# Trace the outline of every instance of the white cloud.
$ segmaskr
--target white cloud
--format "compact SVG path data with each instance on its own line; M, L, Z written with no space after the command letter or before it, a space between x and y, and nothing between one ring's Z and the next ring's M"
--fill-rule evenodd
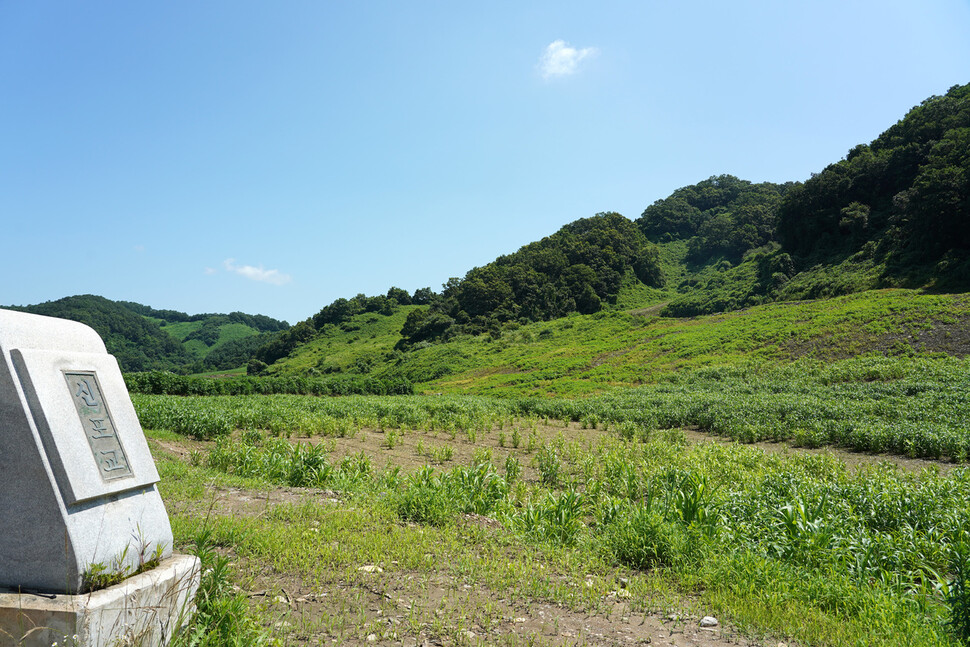
M547 46L539 62L539 68L542 75L546 79L571 75L575 73L579 64L582 60L595 54L598 50L593 47L578 49L572 47L563 40L555 40Z
M210 267L206 267L205 269L204 267L204 274L207 275L212 275L218 273L218 270L214 268Z
M282 285L287 283L291 280L290 276L275 269L267 270L261 265L258 267L247 265L235 265L235 259L225 259L223 263L226 270L240 275L251 280L268 283L276 285Z

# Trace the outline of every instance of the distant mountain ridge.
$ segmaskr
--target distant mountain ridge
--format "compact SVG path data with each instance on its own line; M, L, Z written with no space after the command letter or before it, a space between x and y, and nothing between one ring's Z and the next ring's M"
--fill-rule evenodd
M172 310L158 310L135 302L114 301L95 295L78 295L27 306L4 306L9 309L78 321L92 327L103 339L109 352L116 356L124 371L166 370L176 372L198 372L204 370L223 370L244 365L255 349L266 343L273 334L289 327L288 323L260 315L250 315L243 313L190 315Z

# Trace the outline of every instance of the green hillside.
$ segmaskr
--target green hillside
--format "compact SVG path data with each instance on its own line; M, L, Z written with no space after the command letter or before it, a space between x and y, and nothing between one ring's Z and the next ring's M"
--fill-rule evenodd
M784 185L772 197L770 185L753 185L725 175L679 190L648 208L637 222L652 241L680 240L687 243L695 269L717 265L723 271L717 276L698 272L679 287L681 292L664 313L673 316L690 316L750 306L767 301L821 298L883 287L927 288L936 291L962 292L970 288L970 85L952 87L946 95L928 98L869 144L860 144L804 182Z
M656 382L677 371L724 365L781 364L797 360L829 361L858 356L910 357L962 357L970 352L970 299L965 295L925 294L915 290L887 289L817 300L767 304L728 313L690 318L658 317L659 306L630 311L615 309L588 315L575 314L547 322L508 325L495 335L462 335L438 344L424 343L405 352L393 349L400 339L400 325L418 306L403 307L389 317L371 313L355 316L342 326L331 326L269 369L276 375L311 375L329 373L369 374L379 377L407 377L420 391L509 395L586 395L616 388Z
M80 295L29 306L6 306L10 309L79 321L94 328L104 340L108 351L117 357L124 371L162 370L182 373L232 369L245 365L259 347L269 342L271 337L289 327L287 323L259 315L250 315L243 313L190 315L172 310L158 310L138 303L109 300L95 295Z
M479 370L481 348L499 348L541 333L544 345L558 350L546 359L558 365L569 352L577 315L642 310L668 317L694 317L787 301L823 299L894 287L961 293L970 285L970 87L954 86L945 96L928 98L870 144L857 145L844 157L803 182L757 184L723 174L680 189L647 207L635 223L613 212L571 222L556 233L445 283L440 294L425 290L419 303L428 307L410 309L393 347L403 353L380 370L402 371L418 383L469 370ZM314 341L333 316L343 317L349 300L338 300L258 357L268 364L295 353L273 371L309 370L311 363L299 346ZM360 347L363 364L374 365L373 343ZM343 359L325 367L329 370L353 370L354 362ZM602 377L603 382L629 382L632 377ZM427 350L427 344L446 344L439 350ZM578 367L569 365L565 372L575 376ZM429 359L439 354L448 362ZM680 324L652 324L653 328Z
M934 330L963 320L962 298L942 296L970 288L970 84L924 101L869 144L861 144L804 182L756 183L722 174L682 188L648 206L635 222L610 211L574 221L548 236L445 282L440 293L424 287L412 293L393 287L384 295L339 298L295 326L263 316L240 313L193 315L89 296L73 297L23 309L85 321L101 333L126 370L212 371L248 366L251 373L303 376L337 373L402 377L437 390L585 393L649 380L652 373L715 362L766 361L805 353L839 357L855 353L962 352L961 331L946 329L949 339L910 329L921 319ZM737 313L714 318L682 319L718 313ZM901 287L924 292L875 291Z
M119 303L94 295L80 295L23 307L7 306L10 309L78 321L92 327L102 337L109 352L117 358L123 370L130 371L161 370L176 370L191 363L192 357L179 341L162 331L159 325Z
M803 358L828 361L863 355L884 356L962 356L970 351L970 337L965 330L970 318L970 304L962 297L921 295L913 291L891 290L850 295L829 300L771 304L725 314L683 320L615 312L574 318L514 330L497 341L469 340L438 352L416 353L410 362L418 367L451 366L446 357L459 356L464 361L424 387L431 390L484 393L577 395L603 391L616 387L658 382L673 372L713 366L785 363Z
M373 312L354 315L338 325L326 324L320 332L290 355L277 361L269 372L275 374L321 375L331 373L344 372L367 374L380 367L386 372L401 354L394 351L394 346L400 339L400 331L409 314L421 306L401 306L388 316Z

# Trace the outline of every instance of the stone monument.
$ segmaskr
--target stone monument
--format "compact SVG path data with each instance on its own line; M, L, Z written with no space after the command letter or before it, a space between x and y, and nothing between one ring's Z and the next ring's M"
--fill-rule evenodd
M199 578L197 558L173 555L171 525L156 486L159 476L116 361L95 331L81 323L0 309L0 644L29 645L73 644L82 646L166 644L177 627L188 618ZM99 575L126 576L120 584L97 591L88 591Z

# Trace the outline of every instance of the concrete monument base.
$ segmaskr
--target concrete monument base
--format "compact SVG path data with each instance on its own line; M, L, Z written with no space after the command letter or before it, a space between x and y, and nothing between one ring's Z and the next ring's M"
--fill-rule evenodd
M154 569L129 578L117 585L87 594L77 595L32 594L0 591L0 644L21 647L51 647L54 643L71 647L151 647L168 645L173 635L188 622L195 610L194 599L200 580L199 559L193 556L173 555Z

